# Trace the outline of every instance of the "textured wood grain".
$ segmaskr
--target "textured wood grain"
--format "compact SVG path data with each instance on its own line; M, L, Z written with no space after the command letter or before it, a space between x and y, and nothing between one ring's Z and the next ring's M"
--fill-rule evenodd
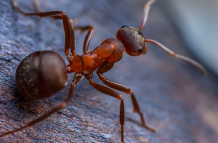
M156 143L199 143L218 142L218 115L217 78L209 72L209 76L205 79L198 70L183 62L169 56L157 47L151 44L147 44L148 50L147 55L136 57L130 57L125 54L122 60L115 64L114 68L109 72L105 74L107 78L130 87L138 100L145 117L148 124L158 129L158 133L154 134L149 132L141 126L139 118L137 114L132 114L132 104L129 95L124 94L125 104L125 142L134 143L143 143L147 142ZM43 19L38 23L38 17L25 17L18 13L12 7L9 0L1 0L0 3L0 133L15 129L40 116L57 105L60 100L67 95L69 89L69 85L54 97L41 101L26 101L17 90L15 83L15 71L17 66L22 59L30 53L39 50L53 50L61 54L67 63L64 53L64 36L62 22L51 22L51 19ZM76 86L76 92L74 100L70 102L67 109L64 109L56 113L44 121L17 133L0 138L0 142L119 142L120 138L120 127L115 125L119 120L119 101L101 93L92 88L85 79L80 84ZM93 25L96 29L93 38L90 44L90 50L98 46L105 38L114 37L117 29L124 25L136 27L140 27L143 8L145 1L131 0L122 1L120 0L87 0L80 1L72 0L49 0L45 1L39 0L41 11L63 10L73 19L77 18L78 25ZM148 38L156 40L178 53L193 58L187 48L161 10L161 5L157 2L152 6L148 21L143 30L144 35ZM18 5L24 10L28 12L33 12L33 8L32 1L24 0L19 0ZM82 47L85 34L79 35L77 32L76 37L77 53L82 54ZM96 82L101 83L99 79L95 75L94 79ZM70 75L69 83L72 79L72 75Z

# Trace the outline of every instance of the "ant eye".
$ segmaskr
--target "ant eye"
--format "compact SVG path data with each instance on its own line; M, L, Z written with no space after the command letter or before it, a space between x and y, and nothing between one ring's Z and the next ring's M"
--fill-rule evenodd
M138 50L138 53L142 53L143 51L143 47L141 45Z
M129 28L129 26L125 25L120 28Z

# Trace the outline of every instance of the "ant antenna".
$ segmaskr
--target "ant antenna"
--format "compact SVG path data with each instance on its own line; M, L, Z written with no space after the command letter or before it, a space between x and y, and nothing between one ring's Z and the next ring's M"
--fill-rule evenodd
M148 1L144 8L144 18L142 23L139 29L139 30L143 30L142 29L144 26L147 20L149 11L150 9L151 3L152 5L155 1L156 0L151 0L149 1Z
M206 70L202 65L191 59L187 57L180 55L176 54L171 50L166 47L160 43L154 40L148 39L144 39L145 42L149 42L154 44L161 48L163 50L168 54L173 57L180 59L189 63L193 65L199 69L206 78L207 74Z

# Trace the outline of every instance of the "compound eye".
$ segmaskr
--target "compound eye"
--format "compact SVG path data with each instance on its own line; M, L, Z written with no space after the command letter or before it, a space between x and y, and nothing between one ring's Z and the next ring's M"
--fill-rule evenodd
M138 50L138 53L142 53L143 51L143 46L140 46Z
M120 28L129 28L129 26L125 25Z

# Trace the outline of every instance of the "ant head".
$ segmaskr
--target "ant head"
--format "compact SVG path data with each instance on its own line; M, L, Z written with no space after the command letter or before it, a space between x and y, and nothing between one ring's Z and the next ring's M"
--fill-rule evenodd
M144 9L144 15L143 20L141 25L138 29L131 27L125 25L123 26L117 31L116 36L117 39L122 42L125 48L126 53L132 56L136 56L147 53L146 52L145 39L145 37L141 31L145 24L147 20L149 10L152 3L154 3L155 0L149 0L145 6Z
M141 31L141 30L131 27L124 25L116 32L116 38L124 45L126 53L130 55L131 56L135 56L142 55L140 54L146 53L146 48L144 38L145 40L145 37Z

